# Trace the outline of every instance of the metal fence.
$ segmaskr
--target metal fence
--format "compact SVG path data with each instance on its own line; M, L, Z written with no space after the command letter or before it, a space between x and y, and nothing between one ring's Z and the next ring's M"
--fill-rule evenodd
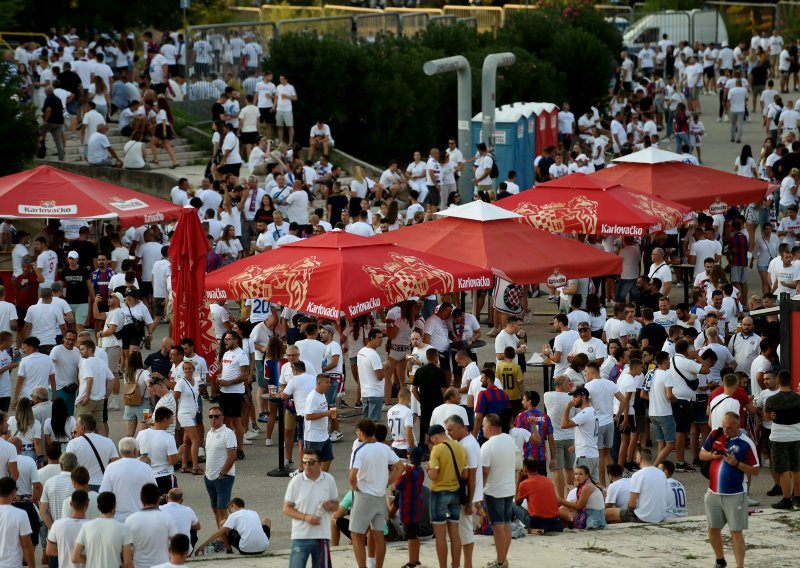
M400 14L389 12L381 12L373 14L362 14L354 16L356 36L358 40L370 43L377 41L384 37L397 37L401 35L401 31Z
M498 7L455 6L448 5L444 7L444 13L448 15L453 15L459 18L475 18L477 22L477 30L481 33L494 31L502 27L504 20L504 13L502 8Z
M290 33L302 34L319 38L330 37L346 40L351 40L355 39L355 19L351 16L332 16L328 17L303 18L278 21L276 30L279 35Z
M754 33L760 35L763 31L768 37L774 29L779 28L779 10L777 5L748 2L730 2L710 1L705 3L708 8L715 10L721 15L727 29L728 39L732 45L743 41L749 46L750 39Z
M400 27L402 36L409 38L412 38L427 29L430 19L429 13L402 13L400 16ZM433 16L436 17L443 17L441 16Z

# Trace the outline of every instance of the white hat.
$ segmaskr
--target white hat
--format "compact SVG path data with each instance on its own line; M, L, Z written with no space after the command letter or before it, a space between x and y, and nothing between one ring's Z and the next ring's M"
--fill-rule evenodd
M73 259L79 259L79 255L78 252L73 250L68 253L67 257Z
M576 161L580 162L581 161L587 161L589 160L587 156L585 154L581 154L576 157Z

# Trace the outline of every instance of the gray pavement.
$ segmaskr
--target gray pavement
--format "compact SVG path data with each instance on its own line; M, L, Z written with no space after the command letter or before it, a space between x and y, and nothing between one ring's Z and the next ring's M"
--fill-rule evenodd
M265 447L263 435L244 448L248 458L237 463L237 472L233 495L243 498L248 507L273 519L272 549L288 549L291 523L280 513L288 479L267 477L265 473L278 465L278 447ZM740 146L729 142L728 123L715 123L717 102L714 96L703 96L702 101L704 112L701 119L705 125L707 135L703 142L703 160L705 165L728 171L732 171L733 161L740 151ZM203 526L199 536L202 540L213 530L213 520L202 477L177 473L178 481L185 493L185 503L194 508ZM551 338L550 323L556 306L541 298L531 300L531 307L535 315L533 324L525 326L530 349L538 348ZM348 458L354 435L355 417L342 419L343 440L334 445L335 459L331 469L342 495L347 489ZM690 515L702 515L702 497L707 481L697 472L675 475L686 487ZM752 145L756 157L765 136L759 120L745 123L744 142ZM763 495L772 485L766 470L752 482L752 495L767 505L773 500ZM526 387L542 391L542 375L538 371L525 373ZM122 412L112 412L112 436L118 440L122 433ZM199 166L172 170L176 176L188 175L194 184L200 179L190 177L203 174ZM478 350L480 362L493 359L493 345L491 341L488 346ZM431 544L424 544L422 556L429 566L435 557ZM531 558L516 550L516 540L511 549L511 561L518 564L521 558ZM674 302L683 300L683 289L673 287L672 298ZM607 547L604 534L596 534L588 538L590 542L597 536L597 546ZM166 333L166 325L162 324L154 337L155 346ZM758 290L758 276L754 272L750 278L751 290ZM355 396L351 379L348 383L348 401L352 404ZM249 560L246 566L267 566L267 561ZM599 557L600 563L578 563L584 565L612 565ZM674 144L663 143L662 148L674 150ZM489 328L483 327L482 334L486 334ZM491 547L487 540L484 546Z

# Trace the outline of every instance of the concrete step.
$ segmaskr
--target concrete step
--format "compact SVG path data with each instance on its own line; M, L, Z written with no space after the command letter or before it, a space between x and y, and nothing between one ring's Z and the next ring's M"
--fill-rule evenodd
M203 153L196 152L192 153L186 153L176 156L178 161L179 166L195 166L199 164L205 164L207 158ZM154 164L147 162L151 169L170 169L171 163L167 156L160 156L160 163L158 167L154 167ZM36 161L40 163L58 163L57 156L53 155L49 155L46 159ZM81 163L81 160L76 159L72 159L68 156L66 156L65 162L70 163Z
M173 149L176 153L196 152L190 144L182 144L178 146L174 146ZM82 154L82 148L79 146L67 146L65 149L65 155L71 155L78 156ZM55 144L46 144L47 151L54 153L56 150ZM119 145L112 145L118 153L122 151L123 146ZM147 148L147 152L150 156L151 149L148 145ZM159 152L165 151L162 146L159 150Z

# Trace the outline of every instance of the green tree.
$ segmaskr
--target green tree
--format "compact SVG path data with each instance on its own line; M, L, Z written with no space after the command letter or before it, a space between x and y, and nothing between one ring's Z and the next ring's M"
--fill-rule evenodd
M38 144L39 138L37 133L38 129L34 108L30 105L21 106L18 102L18 92L16 80L0 81L0 155L4 157L0 162L0 176L5 176L22 170L33 160Z

